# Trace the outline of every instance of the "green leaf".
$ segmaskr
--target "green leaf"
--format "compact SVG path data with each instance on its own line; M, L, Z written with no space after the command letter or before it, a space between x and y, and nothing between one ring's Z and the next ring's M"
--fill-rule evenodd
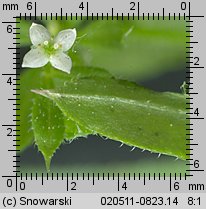
M38 147L39 151L43 154L45 161L47 170L49 171L50 169L50 165L51 159L56 150L60 145L64 139L64 117L62 113L53 101L46 99L48 98L37 97L34 101L32 115L32 122L34 133L35 138L35 142Z
M65 121L64 117L59 109L54 103L53 101L37 96L36 95L33 99L32 120L32 128L33 128L35 144L38 146L38 150L43 154L45 160L47 171L51 170L50 169L50 165L51 159L53 155L64 139L64 128L65 130L64 121ZM40 77L41 87L46 88L55 88L55 84L54 81L51 76L53 76L53 70L49 68L47 68L40 72L41 78Z
M32 89L47 88L54 88L64 86L65 82L71 78L71 76L67 74L57 70L53 69L48 65L43 68L39 69L29 69L21 73L20 79L21 83L20 94L21 95L16 98L20 98L21 106L20 110L17 110L17 115L21 115L20 121L17 122L17 125L20 125L20 136L16 137L19 141L20 149L22 151L27 147L31 145L35 138L35 142L39 149L42 153L45 159L46 165L49 171L51 157L52 157L56 149L57 149L64 139L72 140L80 136L86 136L92 132L83 127L75 122L71 120L65 119L60 110L55 106L51 100L44 98L35 96L31 91ZM76 76L78 77L80 76L79 72ZM85 75L82 72L81 76ZM60 128L55 129L56 126ZM62 125L64 129L62 132ZM44 131L48 129L48 132ZM53 141L50 141L52 137Z
M129 82L112 78L101 78L99 77L87 78L82 77L74 80L70 80L64 87L57 90L35 90L34 92L44 96L54 101L62 111L67 118L70 119L83 127L108 138L119 141L128 145L145 149L155 152L171 155L182 159L186 159L186 147L185 143L186 129L185 131L186 117L185 104L186 102L185 95L170 93L160 93L149 90Z
M54 103L54 102L46 98L40 97L35 96L34 99L32 115L32 125L35 139L35 143L38 147L39 151L43 154L45 160L47 171L51 170L50 169L50 164L52 157L56 151L63 141L65 139L72 140L78 137L84 137L93 132L86 128L78 124L74 121L65 117L59 109ZM56 70L50 69L46 69L41 72L41 77L40 79L42 83L40 87L49 88L55 88L58 86L65 86L70 79L75 80L75 78L87 78L91 74L92 76L97 75L101 77L109 77L109 74L104 71L96 69L96 73L92 73L92 69L89 69L87 74L85 73L83 67L83 71L79 70L75 71L69 75Z
M54 103L54 102L46 98L40 97L35 96L34 99L32 115L32 125L34 133L35 138L35 142L38 147L39 151L43 154L45 161L47 170L50 171L50 164L52 157L64 139L72 140L78 137L84 137L92 133L92 131L77 123L73 120L65 117L59 109ZM42 83L41 87L48 88L57 88L57 86L67 86L68 82L72 80L74 81L80 78L86 78L91 77L96 75L102 78L111 76L107 72L97 69L95 73L92 73L95 71L91 68L86 71L82 68L74 71L69 75L56 70L50 69L45 69L41 74L41 79L40 79Z

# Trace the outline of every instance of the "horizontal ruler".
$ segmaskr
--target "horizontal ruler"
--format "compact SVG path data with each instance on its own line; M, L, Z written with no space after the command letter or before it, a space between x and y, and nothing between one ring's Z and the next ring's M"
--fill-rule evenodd
M118 12L115 8L111 8L110 7L109 12L93 12L89 10L89 3L87 2L80 2L79 8L79 12L67 12L63 11L63 8L60 8L59 11L53 13L51 12L37 12L37 3L35 2L32 3L30 2L27 3L28 12L23 13L21 12L20 11L19 15L15 17L20 19L24 18L26 20L27 19L35 19L35 21L38 15L42 20L43 16L46 20L48 19L52 20L59 19L60 17L61 20L66 19L77 19L75 20L80 19L82 20L84 16L88 19L94 19L98 20L102 19L102 20L111 18L112 19L120 19L124 20L125 19L129 19L127 20L133 19L133 20L137 18L139 21L140 19L147 20L162 20L166 19L181 20L186 20L186 18L194 18L205 17L202 15L191 15L191 5L189 1L188 3L188 7L186 2L181 2L180 7L181 12L166 12L164 7L161 12L145 12L141 11L140 2L139 2L132 1L127 3L131 5L127 8L129 12ZM80 12L81 10L84 12ZM32 10L32 12L29 11Z
M115 174L103 173L97 176L94 175L94 173L82 173L83 176L79 176L78 173L70 177L68 174L62 173L42 174L39 176L32 173L25 176L20 175L16 176L3 176L7 178L6 184L6 190L13 189L20 192L51 192L51 187L53 188L52 192L64 192L68 191L73 192L124 192L156 192L151 188L156 188L157 184L159 188L157 192L180 192L184 191L203 192L206 186L202 183L191 183L190 174L181 175L181 172L178 177L176 174L174 176L170 173L169 177L161 174L150 174L146 175L145 173L133 174L129 173L128 176L124 175L123 177L120 177L119 172L116 177ZM18 178L16 182L16 178Z

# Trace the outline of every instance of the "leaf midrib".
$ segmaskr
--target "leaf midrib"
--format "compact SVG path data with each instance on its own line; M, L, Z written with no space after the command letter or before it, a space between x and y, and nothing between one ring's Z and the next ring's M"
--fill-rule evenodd
M103 101L119 103L119 102L122 103L129 105L131 105L147 109L149 108L158 111L170 113L170 114L177 113L177 110L169 106L161 107L163 106L156 103L153 103L154 105L150 104L152 103L145 102L138 102L137 100L129 99L121 97L108 96L100 95L102 96L92 95L85 95L75 94L55 93L48 91L46 91L46 93L52 96L55 96L55 98L63 98L61 97L70 98L77 98L86 101L96 100ZM178 110L178 114L179 113L183 115L186 115L186 112L182 110ZM42 94L45 95L44 93Z

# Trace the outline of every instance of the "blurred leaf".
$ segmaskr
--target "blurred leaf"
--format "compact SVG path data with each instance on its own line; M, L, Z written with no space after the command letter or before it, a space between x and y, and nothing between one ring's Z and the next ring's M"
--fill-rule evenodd
M64 85L64 87L57 90L35 90L34 92L44 96L56 102L59 107L67 118L72 120L83 127L108 138L116 140L131 146L139 147L145 149L155 152L171 155L182 159L186 159L185 150L185 137L186 133L185 128L186 119L185 104L186 102L185 95L170 93L158 93L139 86L133 83L121 80L117 80L113 78L103 77L105 78L95 77L91 78L87 77L79 77L71 80ZM74 69L77 73L77 69Z
M169 71L174 70L181 65L185 64L185 48L186 44L185 29L185 21L163 20L165 21L157 20L133 20L123 20L113 20L105 20L93 21L92 23L88 24L81 30L77 30L78 37L75 46L72 48L74 53L70 52L74 66L87 66L100 67L108 70L117 77L132 80L139 80L156 76L160 73L163 73Z
M47 19L47 21L45 17L43 17L42 20L39 19L44 25L48 29L52 36L55 36L62 30L68 29L75 28L78 30L80 30L82 26L83 26L85 22L84 17L82 21L80 18L77 21L76 19L70 20L66 20L65 17L61 20L61 17L57 17L57 21L56 18L52 20L51 19Z
M19 21L21 22L16 24L17 28L21 28L17 31L21 33L19 34L17 34L16 37L21 39L18 40L19 43L20 41L20 45L23 46L31 45L31 43L29 35L29 29L32 23L31 21L25 20L23 20L23 19Z

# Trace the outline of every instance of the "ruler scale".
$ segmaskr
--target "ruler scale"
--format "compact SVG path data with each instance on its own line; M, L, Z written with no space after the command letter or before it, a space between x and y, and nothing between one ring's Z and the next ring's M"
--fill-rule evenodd
M7 141L0 147L2 161L2 165L0 181L1 189L1 207L13 206L21 208L17 200L24 194L31 198L35 198L34 194L40 198L39 193L46 198L52 198L57 192L61 199L67 196L71 208L77 208L82 204L82 206L98 208L123 205L127 208L134 207L147 208L157 205L172 206L175 208L194 206L201 208L206 208L205 175L206 166L204 164L205 154L203 148L205 144L203 128L205 124L204 109L205 105L204 94L204 88L205 62L204 58L205 34L204 28L205 17L202 9L205 5L204 1L197 2L191 1L176 1L172 2L159 0L156 4L149 1L126 1L122 2L114 1L105 1L105 3L92 0L84 1L74 1L68 2L62 0L58 2L53 2L29 1L24 2L14 1L11 3L5 2L1 2L1 42L2 46L1 53L4 69L1 70L2 105L1 134L2 141ZM151 173L143 172L101 172L86 172L78 173L71 171L69 173L60 171L47 173L31 172L21 173L21 156L18 143L17 136L20 136L20 125L16 124L22 117L15 112L21 109L21 102L18 98L21 87L21 80L19 79L21 64L20 39L16 36L21 34L21 28L15 26L22 20L42 20L76 20L99 21L112 19L112 21L122 21L126 20L131 21L137 20L154 21L152 20L164 21L168 18L170 20L177 20L185 21L185 35L187 39L185 51L186 64L185 77L187 86L186 111L187 111L185 128L187 132L185 141L187 153L187 169L183 172L176 173L158 172ZM67 10L68 4L72 7ZM96 201L90 201L94 197ZM195 113L196 109L198 114Z

